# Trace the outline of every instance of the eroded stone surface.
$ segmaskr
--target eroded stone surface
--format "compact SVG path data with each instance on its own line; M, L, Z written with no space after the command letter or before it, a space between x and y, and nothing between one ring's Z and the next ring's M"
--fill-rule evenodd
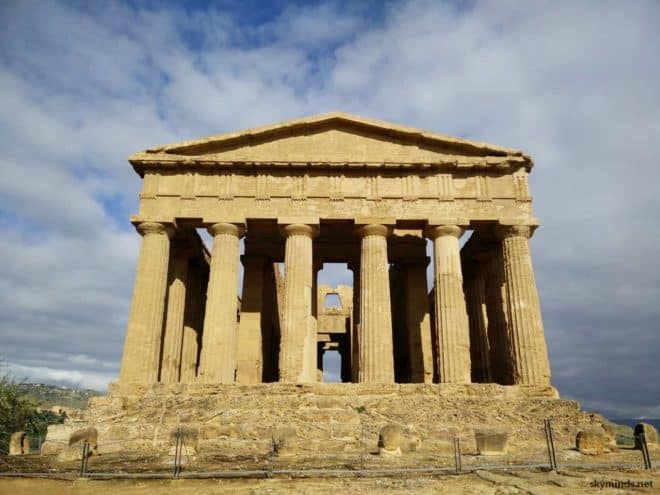
M143 179L139 213L131 219L143 236L120 376L121 384L148 385L158 382L254 383L273 381L311 383L320 380L323 351L337 349L342 357L341 380L368 383L416 382L466 383L494 381L503 384L548 385L550 377L542 323L527 241L538 222L533 218L527 180L533 161L520 151L449 137L338 112L244 131L152 148L131 156L130 161ZM355 275L353 295L342 293L343 303L336 315L320 315L317 273L325 262L348 262ZM474 231L469 250L479 290L463 287L464 259L458 239L467 228ZM428 304L425 275L425 236L434 242L434 303ZM238 239L245 235L246 277L242 303L235 288L239 264ZM194 231L206 227L214 239L210 254ZM491 290L488 279L501 273L500 295L506 293L506 302ZM464 290L470 292L471 333Z
M576 437L576 447L580 453L588 455L602 455L605 450L606 437L602 428L589 428L579 432Z
M490 429L484 429L475 431L475 439L477 446L477 450L480 455L501 455L507 453L508 439L509 435L507 431Z
M572 401L560 401L550 383L550 371L528 240L538 224L532 213L527 177L533 165L530 157L518 151L339 113L333 113L250 130L152 148L131 156L130 161L143 180L139 211L132 219L142 240L119 380L107 397L92 402L89 411L49 430L46 450L53 451L76 429L95 426L99 433L99 448L162 452L172 448L172 432L185 430L193 450L246 454L289 451L355 451L364 439L375 448L383 425L402 429L396 450L444 450L454 434L468 435L468 448L475 452L474 430L517 425L508 440L512 444L541 435L542 414L556 418L561 436L574 438L576 425L589 424ZM330 311L320 307L329 288L318 286L317 276L324 263L346 263L354 274L353 287L336 287L342 306ZM316 384L323 376L323 352L337 350L341 357L340 379L348 384ZM433 243L433 289L426 288L427 240ZM206 228L214 241L208 250L195 229ZM237 284L241 261L246 271L240 299ZM467 229L473 233L462 249L459 239ZM246 253L239 254L242 237Z

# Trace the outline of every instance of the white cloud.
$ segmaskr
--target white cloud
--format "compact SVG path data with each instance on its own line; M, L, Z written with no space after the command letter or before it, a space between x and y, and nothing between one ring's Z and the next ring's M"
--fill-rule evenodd
M11 374L19 381L26 381L30 383L55 383L77 388L85 388L100 391L104 391L107 387L109 383L115 379L115 375L112 373L83 372L75 370L54 369L45 367L32 367L12 364L10 363L8 367Z
M126 220L136 210L139 181L125 160L130 153L149 146L336 109L358 113L442 132L526 149L537 161L531 178L537 214L543 223L532 243L556 385L588 406L614 410L622 407L614 395L627 392L636 411L655 409L660 372L654 362L660 348L657 331L660 274L654 213L660 210L656 189L660 174L656 165L660 138L660 62L658 58L660 9L654 2L477 2L473 5L414 1L390 4L382 13L336 3L289 8L254 26L214 7L186 13L182 7L130 7L118 4L96 4L83 10L61 3L11 3L0 6L0 17L10 20L0 36L0 183L2 237L0 247L0 337L7 357L17 365L41 370L38 360L49 350L43 369L95 373L83 357L118 366L139 239ZM328 280L345 280L340 273L328 275Z

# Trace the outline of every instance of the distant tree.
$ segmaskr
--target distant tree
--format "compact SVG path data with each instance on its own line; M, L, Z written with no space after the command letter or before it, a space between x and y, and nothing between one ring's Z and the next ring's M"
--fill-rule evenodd
M24 395L15 379L9 374L2 374L0 378L0 453L8 454L9 441L11 434L17 431L25 431L31 439L32 448L37 446L39 436L44 439L49 425L63 423L67 414L58 414L49 410L41 411L33 399Z
M8 453L9 439L12 433L18 431L25 430L29 420L37 409L34 404L20 393L18 385L11 375L5 374L0 377L0 453Z

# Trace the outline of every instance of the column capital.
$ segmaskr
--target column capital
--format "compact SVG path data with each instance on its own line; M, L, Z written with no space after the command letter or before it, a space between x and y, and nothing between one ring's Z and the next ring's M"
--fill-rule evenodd
M495 234L497 238L501 240L506 238L515 237L520 237L529 238L532 236L536 226L522 224L516 225L505 225L499 224L495 226Z
M356 232L360 237L373 236L377 236L386 237L390 235L392 229L386 225L380 224L368 224L364 225L356 226Z
M316 237L319 233L319 229L318 225L309 224L303 223L293 223L280 226L282 234L288 237L294 235L303 235L312 238Z
M244 223L230 223L218 222L220 223L215 223L207 227L207 231L214 237L222 234L228 235L232 235L238 237L239 239L245 234L246 230Z
M138 232L143 236L150 234L166 235L170 239L172 239L175 233L175 229L173 225L160 222L145 221L138 223L135 227Z
M464 232L464 228L457 225L445 224L443 225L431 225L427 226L425 230L425 234L432 239L435 239L439 237L448 236L460 238Z

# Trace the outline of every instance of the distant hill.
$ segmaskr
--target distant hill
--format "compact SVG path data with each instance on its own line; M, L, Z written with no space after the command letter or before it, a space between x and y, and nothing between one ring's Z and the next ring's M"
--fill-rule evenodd
M20 383L19 388L24 395L35 399L37 405L43 409L49 409L55 405L71 408L83 409L87 407L88 402L91 397L103 395L101 392L87 389L77 389L52 385L42 384Z

